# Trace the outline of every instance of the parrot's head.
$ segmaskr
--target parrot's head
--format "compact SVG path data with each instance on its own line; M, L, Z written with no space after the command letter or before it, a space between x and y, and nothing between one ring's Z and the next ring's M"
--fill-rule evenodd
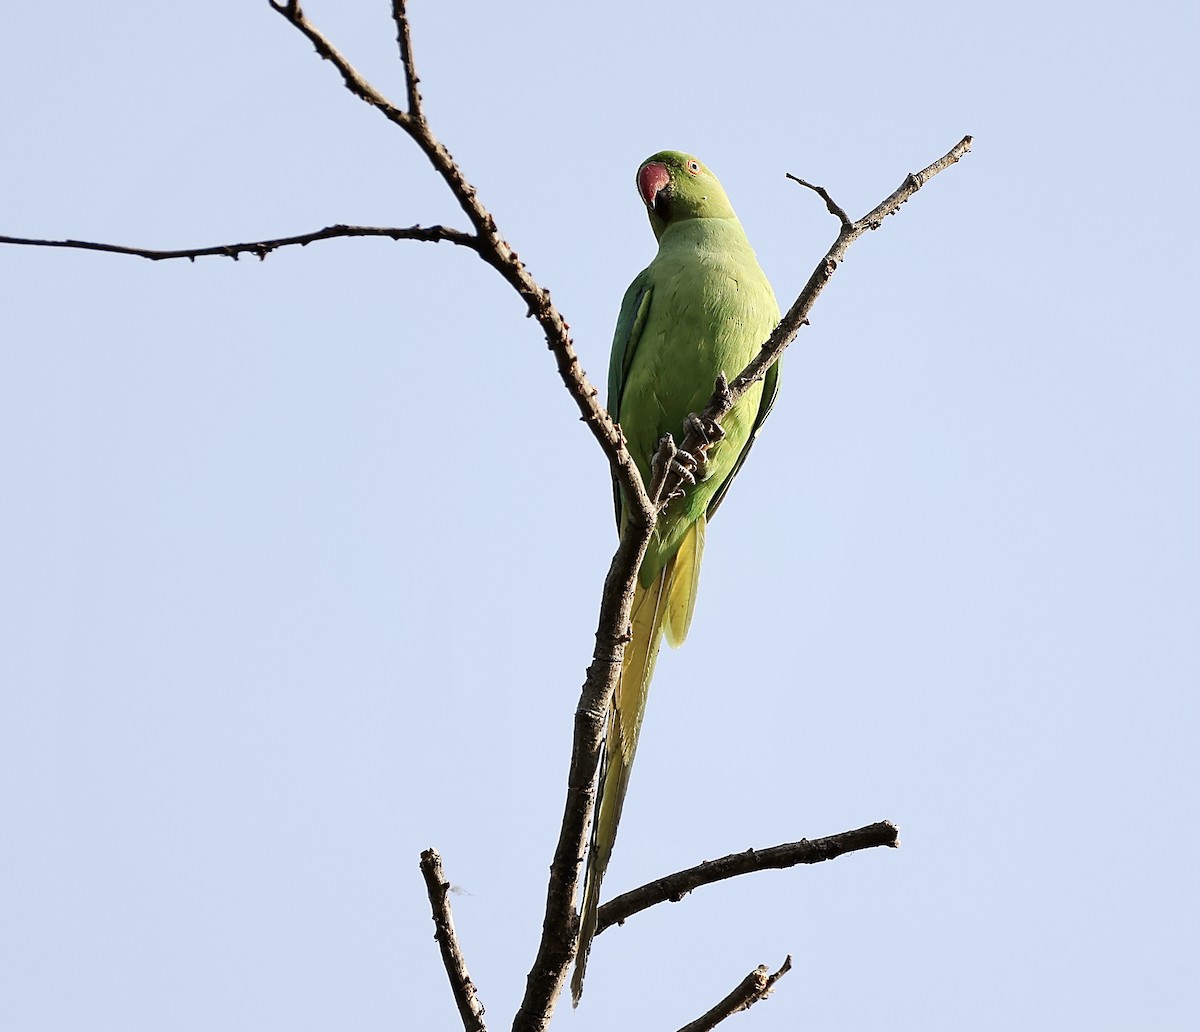
M660 238L668 226L688 219L705 218L735 218L734 212L718 179L705 165L693 156L678 151L662 151L644 161L637 171L637 186L648 213L656 238Z

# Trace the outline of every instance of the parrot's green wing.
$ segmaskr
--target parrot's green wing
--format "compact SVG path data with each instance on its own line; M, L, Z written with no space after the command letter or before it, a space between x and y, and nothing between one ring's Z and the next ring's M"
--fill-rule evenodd
M608 410L615 421L620 422L621 404L626 376L641 337L650 308L652 292L649 281L650 277L648 268L636 277L624 295L615 330L610 359L608 383ZM614 496L618 526L621 518L621 505L619 487L614 479Z
M761 403L750 436L730 473L717 490L707 509L707 519L711 520L723 500L730 485L745 461L762 426L772 410L778 395L782 361L781 357L771 367L765 375Z
M648 269L637 276L626 291L618 317L611 350L608 383L608 409L613 418L619 423L624 384L650 310L652 291ZM713 517L735 477L740 470L760 430L778 398L782 358L765 373L762 397L749 440L741 452L732 471L719 487L707 510L708 520ZM614 480L614 500L618 525L621 517L620 489Z

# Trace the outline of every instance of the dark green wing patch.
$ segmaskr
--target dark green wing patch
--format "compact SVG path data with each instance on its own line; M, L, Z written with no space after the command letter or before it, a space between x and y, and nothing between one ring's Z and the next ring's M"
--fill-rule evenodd
M610 415L619 423L625 383L650 310L652 293L647 269L642 271L632 282L623 299L614 335L610 357L607 404ZM621 522L621 504L619 488L615 479L613 485L614 499L618 529Z
M763 389L759 409L749 437L729 475L717 489L707 509L707 518L711 520L722 501L732 482L745 461L763 424L769 415L778 397L782 357L768 370L764 377Z
M645 270L633 282L628 289L623 300L615 331L610 358L608 385L608 409L613 418L619 422L622 396L627 375L643 331L650 307L652 291Z

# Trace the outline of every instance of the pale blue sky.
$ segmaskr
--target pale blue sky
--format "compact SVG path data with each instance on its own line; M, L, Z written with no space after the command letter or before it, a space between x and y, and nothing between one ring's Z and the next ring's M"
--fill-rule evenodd
M1196 748L1200 665L1200 362L1196 324L1198 13L1195 3L978 5L630 3L411 2L429 116L534 274L553 292L598 383L623 287L654 253L632 180L640 160L664 146L695 151L721 176L781 299L792 299L838 228L817 199L783 178L788 171L823 184L856 216L969 131L976 149L852 251L787 359L781 401L709 537L699 604L687 647L661 660L608 887L614 893L706 857L894 819L904 847L708 888L598 939L583 1008L557 1019L563 1030L677 1029L761 963L796 962L774 996L728 1029L1177 1030L1197 1028ZM570 729L613 535L608 474L518 300L472 254L443 245L340 240L254 260L156 264L104 255L0 247L0 1028L19 1032L457 1029L416 864L426 845L443 852L464 948L493 1029L507 1029L531 962L564 788ZM0 233L178 247L293 234L336 223L463 222L412 143L340 88L338 76L263 1L63 3L11 5L0 18ZM309 0L305 9L377 85L401 99L387 2Z

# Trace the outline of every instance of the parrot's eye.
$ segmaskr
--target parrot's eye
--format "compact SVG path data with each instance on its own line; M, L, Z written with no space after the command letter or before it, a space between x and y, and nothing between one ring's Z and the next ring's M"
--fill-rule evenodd
M686 167L690 174L694 176L699 174L701 170L700 165L696 160L689 160Z

